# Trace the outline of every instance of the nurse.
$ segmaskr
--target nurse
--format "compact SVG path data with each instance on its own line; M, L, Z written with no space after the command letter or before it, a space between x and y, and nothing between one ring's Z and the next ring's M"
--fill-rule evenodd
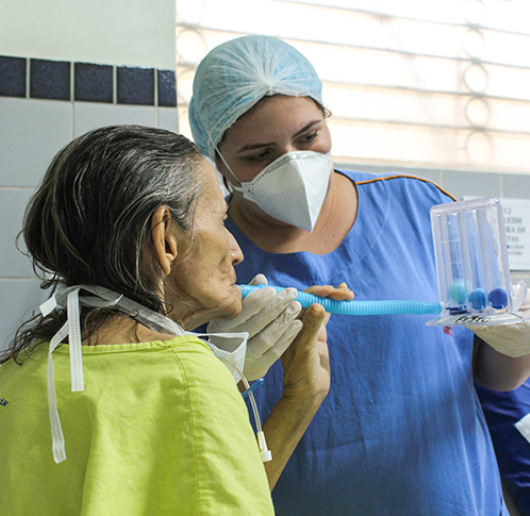
M241 298L233 266L244 260L240 249L225 225L227 207L212 169L192 142L179 135L161 130L135 126L115 126L94 130L72 141L55 158L27 208L23 236L35 269L44 272L45 285L55 287L55 296L41 307L42 314L21 328L11 346L0 359L0 511L3 516L142 515L270 515L274 513L263 460L271 459L261 437L259 450L243 398L235 385L244 366L247 334L234 334L217 339L231 341L231 352L222 352L209 341L184 331L217 317L232 318L241 313ZM328 392L329 374L323 307L314 304L303 316L303 327L283 357L285 391L267 424L269 428L290 414L290 407L301 391L311 393L317 407ZM302 407L297 407L290 416L300 419Z
M262 272L271 284L302 289L314 284L333 285L346 281L360 300L401 299L438 300L429 211L433 205L453 201L452 197L427 180L396 175L385 176L335 169L329 157L332 144L322 97L322 84L306 57L278 38L246 35L214 48L200 63L195 78L189 113L193 137L204 155L214 161L231 191L227 225L248 258L236 267L238 279L245 282ZM491 347L506 341L503 328L484 337L491 346L461 326L446 334L441 327L426 327L427 316L376 316L354 317L334 315L327 326L332 382L330 392L296 448L283 473L276 472L273 496L277 515L320 515L495 516L507 514L503 500L495 457L485 421L474 388L473 380L496 390L510 390L520 385L530 374L530 355L513 358ZM279 363L270 368L257 400L265 417L282 394L282 373ZM274 454L290 446L290 431L297 421L287 420L267 434ZM210 328L232 332L235 326L230 321L213 323ZM523 331L530 353L529 329ZM238 321L237 330L244 331L245 321Z

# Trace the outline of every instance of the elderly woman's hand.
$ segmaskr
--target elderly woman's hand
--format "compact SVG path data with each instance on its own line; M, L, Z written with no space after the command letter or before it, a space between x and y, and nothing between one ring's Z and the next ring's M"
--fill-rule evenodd
M256 290L243 299L243 307L241 312L236 318L229 320L216 320L211 322L207 329L208 333L249 332L244 372L246 379L250 381L263 377L274 362L276 362L293 341L302 328L302 322L297 319L301 310L301 305L294 300L297 294L296 289L288 288L277 294L273 288ZM254 285L267 285L267 279L263 274L259 274L249 284Z
M303 328L295 340L281 357L284 373L284 386L282 396L267 419L263 427L274 459L265 465L271 489L274 487L289 459L328 392L330 387L330 373L326 326L330 316L320 304L312 304L302 315ZM353 299L353 294L344 282L336 288L329 286L314 286L305 291L311 294L340 301Z
M303 325L302 330L292 344L284 353L281 359L284 372L284 382L283 397L287 399L311 399L320 404L327 394L330 386L330 373L326 326L330 316L320 304L314 304L303 312L302 319ZM320 297L330 298L339 301L354 299L353 292L343 283L336 288L330 285L322 286L314 286L304 291Z

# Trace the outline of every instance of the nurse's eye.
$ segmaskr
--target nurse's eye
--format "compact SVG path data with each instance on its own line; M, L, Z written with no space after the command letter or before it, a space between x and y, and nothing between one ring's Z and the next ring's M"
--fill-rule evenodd
M314 141L317 137L318 135L318 131L315 131L311 133L302 137L300 141L300 143L310 143Z
M259 153L259 154L248 156L247 159L252 162L257 162L266 160L270 155L270 151L265 151Z

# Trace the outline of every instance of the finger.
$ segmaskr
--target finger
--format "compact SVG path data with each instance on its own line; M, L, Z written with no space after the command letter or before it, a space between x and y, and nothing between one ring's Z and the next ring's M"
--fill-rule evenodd
M328 298L339 301L349 301L353 299L354 297L354 293L346 286L338 286L328 297Z
M337 300L338 301L348 301L353 299L354 295L351 289L345 283L341 283L337 288L332 285L314 285L303 291L315 296L328 298Z
M262 273L258 274L253 278L249 284L250 285L268 285L268 281L264 274L260 274Z
M294 301L273 321L253 338L248 341L248 349L252 356L257 357L261 356L271 348L276 345L279 340L281 340L293 321L297 318L300 313L302 308L299 302ZM303 325L300 321L300 327Z
M244 331L247 331L251 337L259 333L280 316L295 299L297 294L297 290L293 288L287 288L279 293L260 311L252 317L247 320L244 325Z
M291 323L281 340L280 340L260 358L260 364L262 364L268 369L272 364L278 360L289 347L303 328L303 323L299 319Z
M342 284L336 288L331 285L313 286L303 291L323 298L327 298L339 301L348 300L352 300L354 297L354 293L348 288L346 284Z
M334 287L331 285L314 285L305 290L304 291L304 292L320 297L326 298L334 291Z
M326 318L326 313L322 305L314 303L305 312L302 320L303 324L303 328L298 337L298 344L304 346L310 346L316 338L320 329Z

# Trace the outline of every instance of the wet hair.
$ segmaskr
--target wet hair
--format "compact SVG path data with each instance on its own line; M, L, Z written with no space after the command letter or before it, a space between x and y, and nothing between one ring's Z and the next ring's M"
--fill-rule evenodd
M67 286L82 284L99 285L120 293L157 312L168 312L167 300L158 290L163 275L154 254L151 237L151 218L156 209L163 205L169 209L172 219L182 230L192 232L196 202L201 192L201 181L196 169L203 159L196 145L183 136L164 130L139 126L124 125L105 127L91 131L73 140L56 155L26 209L22 233L35 273L43 280L42 287L47 288L63 284ZM21 326L10 346L2 355L0 364L13 356L16 360L19 352L38 341L49 340L67 320L65 310L56 310L46 317L35 317ZM82 309L81 318L84 336L89 335L106 320L117 314L115 309Z

